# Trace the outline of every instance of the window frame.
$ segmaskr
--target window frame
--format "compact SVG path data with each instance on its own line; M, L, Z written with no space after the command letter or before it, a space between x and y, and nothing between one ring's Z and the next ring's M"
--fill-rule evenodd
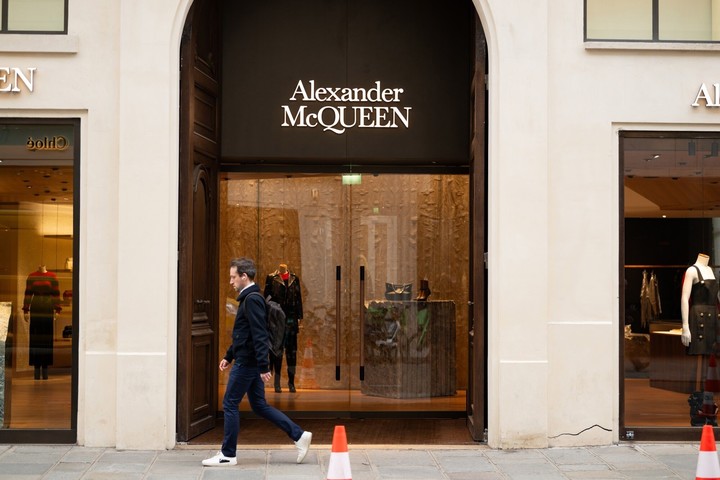
M628 294L625 286L626 276L626 219L631 217L626 217L625 193L626 163L624 142L629 139L653 139L702 140L718 139L720 130L681 130L679 126L675 125L668 130L649 129L645 130L634 128L626 130L622 128L617 130L618 138L617 146L618 162L617 178L618 182L618 270L617 282L618 294L618 318L617 343L620 355L617 367L619 386L619 408L618 417L619 437L621 441L694 441L697 435L698 427L694 426L672 426L659 424L651 425L637 425L628 421L626 398L625 346L626 298ZM677 268L684 270L688 265L678 265Z
M587 13L587 0L583 0L583 36L584 42L616 42L639 43L664 43L687 44L720 44L720 40L661 40L659 36L659 0L652 0L652 39L636 39L610 38L604 39L592 38L588 38L587 31L588 20Z
M58 429L46 428L0 428L0 444L77 444L79 399L79 358L80 318L79 314L80 280L80 269L82 260L80 256L80 245L81 239L80 220L81 124L81 119L77 117L1 117L0 121L1 125L67 125L73 128L73 227L74 237L72 246L73 256L73 272L72 284L73 292L72 301L72 320L73 338L71 350L70 411L70 427Z
M68 31L68 18L69 0L64 0L64 6L63 31L24 30L8 30L8 18L9 0L0 0L0 8L2 16L0 24L0 35L5 34L21 34L28 35L26 34L49 35L67 35Z

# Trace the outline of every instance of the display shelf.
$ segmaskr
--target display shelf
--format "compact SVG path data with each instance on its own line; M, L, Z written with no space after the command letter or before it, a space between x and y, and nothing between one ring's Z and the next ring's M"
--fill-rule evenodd
M365 376L361 390L363 394L393 398L416 398L454 395L456 391L455 306L454 301L372 301L365 305L364 351L365 355Z

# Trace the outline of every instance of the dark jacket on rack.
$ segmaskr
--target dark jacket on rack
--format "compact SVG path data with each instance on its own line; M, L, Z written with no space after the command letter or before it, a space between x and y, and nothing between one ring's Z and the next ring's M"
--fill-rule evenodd
M294 273L289 273L287 281L283 280L280 273L276 272L267 276L265 285L264 294L266 298L269 294L275 302L280 304L288 319L295 320L302 319L303 315L300 280Z
M641 311L641 326L645 327L649 326L650 322L657 320L662 312L657 278L654 272L651 272L649 278L647 271L643 270L643 275L640 295Z
M265 302L259 295L247 296L253 292L260 292L259 286L253 284L241 292L237 299L239 303L232 332L232 342L225 355L224 359L229 362L233 361L244 366L257 366L260 374L269 372L269 336L267 328L267 317Z

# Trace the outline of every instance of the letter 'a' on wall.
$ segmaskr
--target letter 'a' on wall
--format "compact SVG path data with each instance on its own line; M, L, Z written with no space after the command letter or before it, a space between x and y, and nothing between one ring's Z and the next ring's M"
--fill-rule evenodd
M270 5L262 0L224 3L223 73L222 154L225 161L286 162L291 159L312 164L374 163L467 165L469 152L469 113L471 30L476 13L471 1L401 0L390 2L378 0L350 0L344 2L277 0Z

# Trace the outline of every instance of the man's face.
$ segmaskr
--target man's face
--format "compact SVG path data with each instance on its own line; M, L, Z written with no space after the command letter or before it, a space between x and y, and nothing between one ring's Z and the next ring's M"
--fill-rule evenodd
M237 267L234 266L230 268L230 283L235 290L239 292L243 288L248 284L249 280L246 274L237 274Z

